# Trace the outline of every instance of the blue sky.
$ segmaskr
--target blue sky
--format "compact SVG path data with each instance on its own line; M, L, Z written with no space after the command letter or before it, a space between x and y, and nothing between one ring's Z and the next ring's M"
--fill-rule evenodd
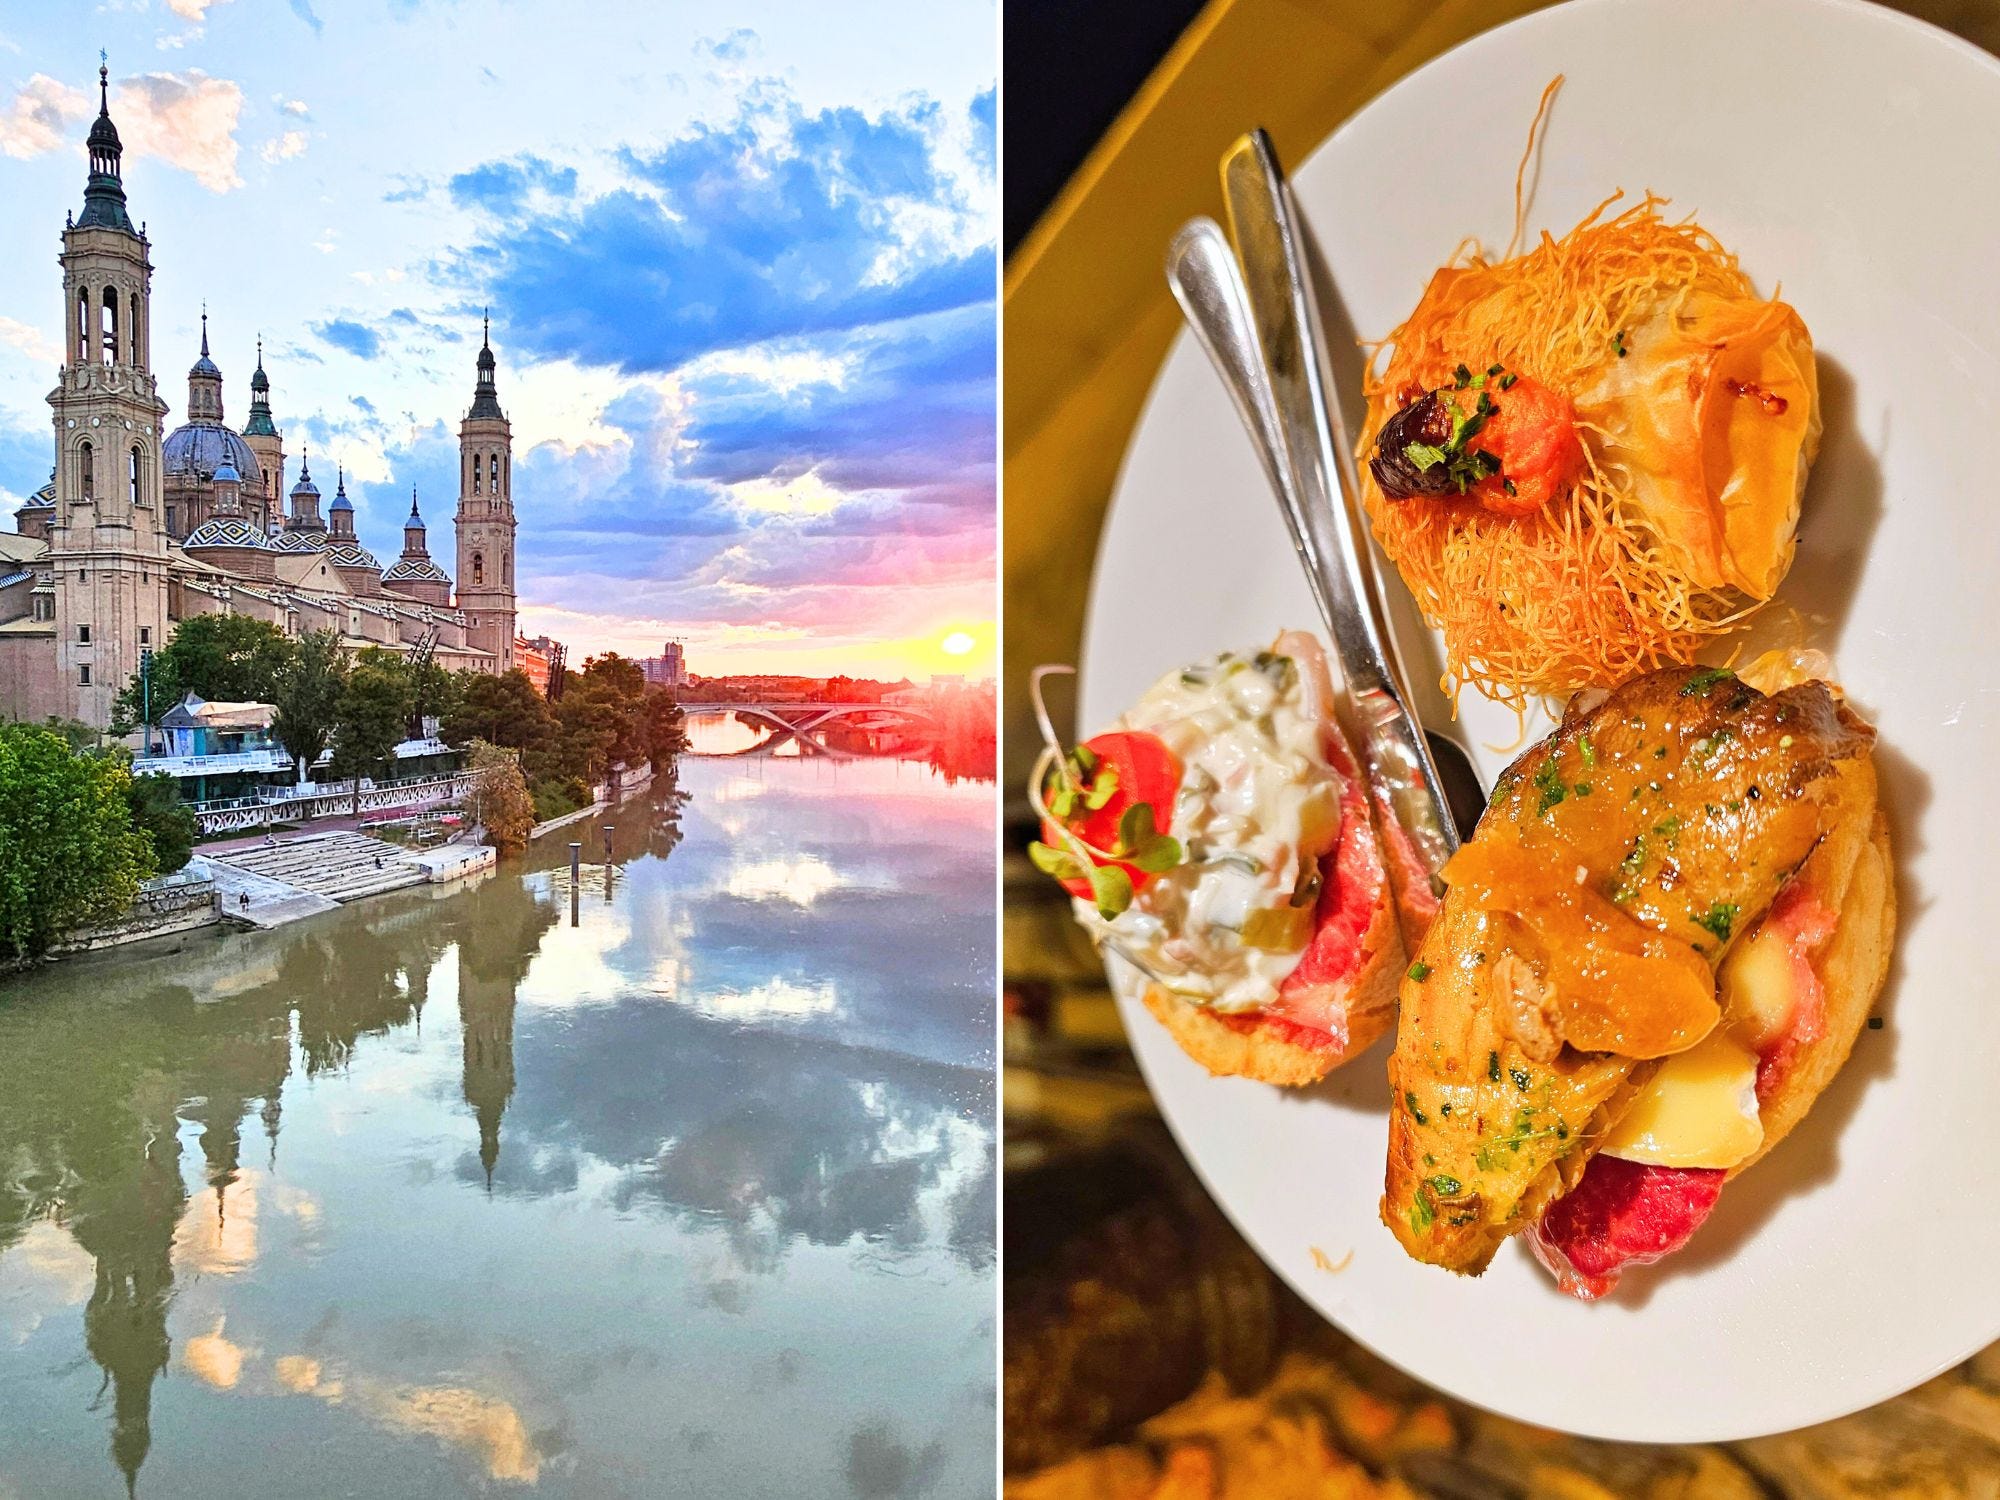
M241 425L259 333L294 476L304 446L323 489L344 464L364 543L392 559L413 483L448 568L458 418L470 399L482 308L491 305L502 401L514 423L522 627L570 641L574 657L605 648L652 655L667 636L686 639L695 671L989 672L993 653L995 521L995 15L991 2L694 5L210 0L115 0L0 21L0 371L0 505L10 508L48 476L48 395L60 355L59 229L81 197L98 48L108 49L130 207L153 241L155 372L179 422L205 298L230 422Z

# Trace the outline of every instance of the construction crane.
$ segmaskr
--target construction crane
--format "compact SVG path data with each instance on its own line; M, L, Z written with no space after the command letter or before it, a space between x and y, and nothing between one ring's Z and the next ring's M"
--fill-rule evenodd
M431 621L411 646L407 657L413 682L421 683L426 671L433 663L435 651L440 637L440 626ZM419 739L424 737L424 704L419 693L406 729L406 738Z

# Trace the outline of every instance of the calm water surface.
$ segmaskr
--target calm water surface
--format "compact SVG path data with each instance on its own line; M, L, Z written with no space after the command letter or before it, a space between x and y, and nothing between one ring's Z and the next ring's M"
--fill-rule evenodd
M201 935L176 954L72 961L0 987L0 1500L103 1496L971 1496L991 1494L994 1442L993 790L914 763L773 756L684 762L678 779L619 807L609 871L594 823L554 835L477 886L398 893L264 935ZM566 842L588 840L573 927Z

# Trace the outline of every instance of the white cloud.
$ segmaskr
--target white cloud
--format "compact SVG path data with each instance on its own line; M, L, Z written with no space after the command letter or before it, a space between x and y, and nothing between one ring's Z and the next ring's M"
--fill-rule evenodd
M813 469L788 479L769 475L726 486L737 502L754 511L783 515L825 515L836 509L844 497L841 492L827 485Z
M269 165L297 158L306 152L308 144L308 134L302 130L287 130L281 135L265 142L259 152L261 159Z
M40 328L0 314L0 343L19 350L40 361L61 364L63 352L58 343Z
M37 73L22 87L4 113L0 113L0 153L19 159L29 158L57 149L68 142L72 125L90 116L89 97L81 90L72 88L45 74Z
M112 111L129 155L152 156L188 172L210 191L222 193L243 184L237 172L238 144L234 136L243 103L242 89L232 80L212 78L197 68L181 73L150 73L118 85Z
M310 110L304 101L296 99L282 100L281 108L284 113L292 116L301 117L307 116Z
M183 20L197 23L203 20L205 12L215 4L226 3L226 0L166 0L166 7L173 14Z
M330 227L323 231L320 237L312 242L312 247L324 254L333 254L337 247L337 231Z

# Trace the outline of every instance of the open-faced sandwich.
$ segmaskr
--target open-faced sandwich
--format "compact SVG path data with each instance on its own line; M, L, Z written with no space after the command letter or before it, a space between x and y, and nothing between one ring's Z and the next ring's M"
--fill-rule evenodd
M1531 697L1609 687L1657 666L1686 662L1772 597L1791 562L1804 482L1822 430L1813 344L1803 321L1785 302L1759 297L1734 256L1692 220L1669 222L1653 196L1607 218L1612 199L1559 239L1546 234L1523 254L1466 253L1435 273L1414 311L1378 347L1366 380L1368 404L1358 452L1363 502L1376 536L1444 641L1446 688L1468 684L1519 708Z
M1365 785L1333 715L1333 691L1324 654L1314 637L1294 631L1263 652L1225 655L1167 674L1111 729L1065 752L1053 747L1036 768L1031 794L1043 819L1042 840L1030 850L1038 866L1063 882L1091 936L1145 976L1145 1004L1190 1055L1213 1071L1290 1086L1314 1082L1376 1040L1391 1023L1405 950Z
M1774 667L1762 692L1725 669L1670 668L1636 678L1589 707L1575 701L1558 729L1505 771L1475 835L1447 865L1444 903L1402 982L1383 1219L1412 1257L1465 1274L1482 1272L1504 1238L1522 1232L1565 1291L1588 1299L1605 1294L1625 1267L1655 1260L1686 1243L1728 1182L1789 1133L1843 1064L1886 975L1896 913L1890 855L1871 757L1873 733L1825 682Z

